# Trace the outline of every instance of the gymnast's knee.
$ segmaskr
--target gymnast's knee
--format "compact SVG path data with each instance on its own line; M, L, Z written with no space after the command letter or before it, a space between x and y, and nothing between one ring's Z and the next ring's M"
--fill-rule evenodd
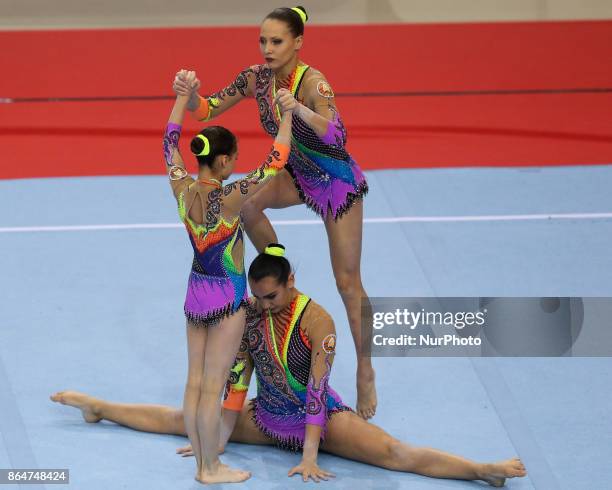
M384 465L386 469L393 470L399 470L402 465L402 446L400 442L392 437L385 437L384 446L384 452L385 456L384 459L385 463Z
M338 290L341 295L345 297L361 296L362 292L362 288L361 281L359 273L351 272L340 272L335 274L336 284Z
M186 435L186 431L184 423L184 418L183 411L179 409L174 409L169 412L168 416L170 424L172 429L171 431L173 434Z
M386 457L387 464L386 468L397 471L406 471L411 472L415 469L415 464L418 458L415 449L390 436L389 436L385 442L387 459Z
M255 219L262 214L263 214L264 208L263 202L262 202L257 195L250 198L244 202L241 208L241 214L245 222L251 221Z
M186 391L192 393L199 392L201 389L202 383L202 379L201 375L190 375L187 380L185 388Z
M210 374L204 376L202 380L201 387L201 396L208 400L219 400L224 389L225 385L227 381L227 376L221 376Z

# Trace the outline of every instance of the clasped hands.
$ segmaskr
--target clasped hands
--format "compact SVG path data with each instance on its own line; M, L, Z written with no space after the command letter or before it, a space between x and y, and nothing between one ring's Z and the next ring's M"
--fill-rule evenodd
M193 111L197 106L198 91L201 86L201 82L197 77L195 71L182 69L177 72L173 82L173 90L177 96L188 96L190 99L190 105ZM277 105L282 113L294 111L299 111L300 105L291 92L287 89L282 88L276 94L273 103Z

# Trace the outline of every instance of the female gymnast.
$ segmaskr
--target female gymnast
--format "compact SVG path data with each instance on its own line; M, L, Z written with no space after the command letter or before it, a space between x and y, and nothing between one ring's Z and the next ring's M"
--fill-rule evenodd
M188 97L178 95L172 110L163 140L164 155L173 193L178 203L179 214L187 230L194 252L194 260L189 278L184 310L187 318L188 372L183 404L185 425L197 462L196 480L206 483L243 481L251 475L247 472L233 469L221 464L218 455L218 447L221 412L220 400L229 370L244 332L245 320L244 306L247 300L243 234L240 217L240 210L245 200L260 191L286 163L289 151L291 124L291 111L283 112L277 137L266 162L244 179L225 185L221 185L232 173L238 153L236 137L220 125L204 128L191 142L191 150L197 157L199 168L197 181L187 174L178 146ZM182 76L191 83L195 77L194 72L183 72Z
M260 120L265 131L273 137L277 134L280 114L271 102L282 87L291 91L280 100L284 107L294 109L291 151L287 166L267 188L244 204L243 215L246 232L258 251L262 251L266 244L277 241L277 236L263 211L268 208L283 208L304 203L323 219L327 232L332 266L338 290L345 306L356 350L357 411L364 419L374 416L377 402L373 367L368 353L362 351L362 345L369 345L368 339L371 334L371 324L361 325L362 302L369 306L368 296L362 285L360 269L362 237L363 205L362 199L368 189L365 176L345 148L347 134L335 104L334 93L323 74L299 60L307 14L303 7L276 9L266 16L261 26L259 41L265 64L252 66L242 71L228 87L205 98L198 96L199 80L189 85L179 73L175 79L174 88L177 93L190 96L188 107L198 120L211 120L234 106L246 97L254 97L258 104Z
M333 320L323 308L295 288L295 279L281 245L273 244L254 260L249 269L249 284L256 301L247 307L247 325L225 392L220 452L228 441L252 444L274 445L289 450L302 450L302 461L290 470L288 475L301 474L304 482L310 478L317 482L334 476L317 465L318 449L338 456L397 471L411 472L431 477L484 481L495 487L503 486L507 478L526 476L525 468L518 458L495 463L482 464L433 449L414 447L400 441L352 412L328 383L335 350L336 337ZM133 405L108 402L81 393L65 391L51 395L53 401L80 408L86 421L97 422L104 419L142 431L185 435L183 411L158 405ZM257 380L257 396L251 401L245 400L253 369ZM176 451L184 456L193 454L191 447L187 446Z

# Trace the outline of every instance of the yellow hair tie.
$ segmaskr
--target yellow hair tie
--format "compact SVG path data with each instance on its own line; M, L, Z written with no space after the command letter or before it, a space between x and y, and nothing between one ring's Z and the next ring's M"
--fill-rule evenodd
M269 246L265 248L264 252L265 254L274 256L279 257L284 257L285 253L285 249L281 247L277 246Z
M210 151L210 143L207 137L203 135L199 134L195 137L202 140L204 144L204 148L203 149L200 153L196 154L196 156L205 156L209 155Z
M305 25L307 21L307 17L306 13L299 8L297 7L290 8L299 15L304 25Z

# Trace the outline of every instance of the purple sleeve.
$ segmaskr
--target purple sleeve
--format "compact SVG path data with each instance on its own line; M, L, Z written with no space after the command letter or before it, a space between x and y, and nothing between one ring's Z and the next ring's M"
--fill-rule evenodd
M163 149L165 161L168 168L173 166L172 159L175 150L178 150L178 145L181 133L182 126L174 123L168 123L164 134L163 141Z
M325 427L327 419L327 398L329 377L331 370L331 365L327 356L325 360L326 366L326 372L316 384L312 372L307 386L306 403L306 412L305 423Z
M326 134L321 137L322 143L329 145L344 146L346 140L344 127L339 117L337 112L334 111L333 119L329 121L327 130Z

